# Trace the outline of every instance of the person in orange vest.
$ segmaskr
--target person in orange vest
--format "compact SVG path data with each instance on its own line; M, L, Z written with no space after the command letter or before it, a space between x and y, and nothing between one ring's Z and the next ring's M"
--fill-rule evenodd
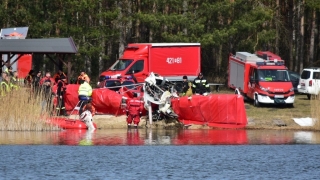
M143 107L144 109L143 102L137 97L137 93L133 93L133 98L127 101L126 111L127 115L127 120L128 128L131 128L132 121L134 124L134 128L138 128L138 124L139 124L142 113Z
M57 82L61 79L60 76L62 76L67 77L65 73L60 69L59 69L57 73L53 76L53 78L55 81L55 83L59 83Z
M64 75L60 75L60 80L58 80L57 85L57 91L56 95L58 102L58 104L56 108L57 112L58 117L61 114L65 116L67 116L66 109L65 110L65 105L64 96L66 92L66 77Z
M90 83L90 79L87 74L83 71L81 71L80 75L79 75L77 80L77 84L82 84L86 79L88 83Z

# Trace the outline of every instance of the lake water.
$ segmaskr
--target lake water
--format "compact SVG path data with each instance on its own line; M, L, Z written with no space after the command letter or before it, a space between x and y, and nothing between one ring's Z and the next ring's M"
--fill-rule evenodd
M320 133L303 131L247 130L182 130L178 131L172 130L121 130L98 130L91 132L84 130L44 132L12 132L4 131L0 132L0 179L319 179L320 171Z

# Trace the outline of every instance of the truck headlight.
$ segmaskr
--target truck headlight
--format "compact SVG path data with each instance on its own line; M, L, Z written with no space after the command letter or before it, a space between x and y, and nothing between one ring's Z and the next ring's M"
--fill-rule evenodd
M290 90L290 92L294 91L294 90L293 86Z

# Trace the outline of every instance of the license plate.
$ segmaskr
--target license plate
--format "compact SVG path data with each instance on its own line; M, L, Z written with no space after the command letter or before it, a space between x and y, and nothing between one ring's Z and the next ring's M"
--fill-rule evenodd
M284 98L284 95L275 95L275 98Z

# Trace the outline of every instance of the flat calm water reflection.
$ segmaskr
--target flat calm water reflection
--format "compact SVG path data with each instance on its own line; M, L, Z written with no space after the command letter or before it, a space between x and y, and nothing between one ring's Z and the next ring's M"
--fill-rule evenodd
M319 179L320 171L320 133L304 131L244 130L182 130L178 131L172 130L128 130L121 129L117 130L98 130L91 132L84 130L43 132L16 132L0 131L0 138L0 179Z
M0 131L0 145L108 145L106 146L115 145L196 145L256 145L267 144L271 145L282 144L320 144L320 132L304 131L258 130L163 130L133 129L128 130L124 129L116 129L114 130L94 130L96 131L78 130L50 131L39 132L33 131Z

